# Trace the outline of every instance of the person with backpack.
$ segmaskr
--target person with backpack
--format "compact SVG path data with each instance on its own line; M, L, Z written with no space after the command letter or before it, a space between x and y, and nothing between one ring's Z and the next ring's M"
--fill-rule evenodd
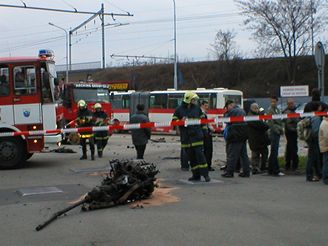
M320 116L315 116L310 118L310 122L308 128L308 133L306 137L306 142L308 145L308 158L306 168L306 181L311 182L316 182L320 180L322 176L321 165L322 160L321 157L319 145L319 133L320 125L322 120ZM322 106L320 102L313 102L311 108L307 109L312 111L313 112L320 111L322 110Z
M271 145L269 161L268 172L269 175L278 176L285 176L283 175L285 174L280 171L278 158L280 138L282 134L283 136L284 130L284 125L282 121L283 120L271 120L267 122L270 128L269 133L269 134ZM277 108L278 103L278 99L276 96L272 96L271 99L271 105L268 110L268 114L274 115L275 114L281 114L281 111Z

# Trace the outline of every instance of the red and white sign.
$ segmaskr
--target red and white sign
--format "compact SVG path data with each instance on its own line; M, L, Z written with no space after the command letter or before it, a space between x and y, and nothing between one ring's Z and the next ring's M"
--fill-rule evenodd
M281 97L294 97L309 96L309 86L307 85L301 85L299 86L281 86L280 89L280 93Z

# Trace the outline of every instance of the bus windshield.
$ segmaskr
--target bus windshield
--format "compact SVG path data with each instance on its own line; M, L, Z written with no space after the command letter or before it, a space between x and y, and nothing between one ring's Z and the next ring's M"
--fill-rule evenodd
M234 102L240 107L242 107L242 96L240 95L232 95L224 94L223 96L225 100L225 102L228 100L232 100Z
M77 102L80 100L83 100L87 102L109 102L109 99L108 90L103 88L90 88L86 89L84 88L82 89L78 88L74 88L74 101Z

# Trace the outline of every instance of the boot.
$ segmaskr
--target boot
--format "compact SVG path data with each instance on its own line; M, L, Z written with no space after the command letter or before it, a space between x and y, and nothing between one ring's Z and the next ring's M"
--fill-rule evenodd
M95 160L94 152L92 152L91 155L91 160Z
M82 153L84 154L80 157L80 160L84 160L88 158L87 157L86 153Z
M210 180L211 180L209 176L207 175L208 176L204 176L205 182L210 182Z
M102 158L103 154L102 151L98 151L98 157L101 158Z
M201 180L200 176L194 176L194 175L187 180L189 181L200 181Z

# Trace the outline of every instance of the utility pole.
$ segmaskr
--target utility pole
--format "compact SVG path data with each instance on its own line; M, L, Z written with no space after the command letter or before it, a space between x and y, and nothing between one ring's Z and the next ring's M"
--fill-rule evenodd
M104 5L102 2L101 13L101 17L102 25L101 23L102 29L102 67L104 70L106 65L105 62L105 32L104 25L105 27L104 20Z
M66 80L65 80L67 84L68 82L68 34L67 30L50 22L48 24L57 28L64 31L65 32L66 42L65 48L66 50Z
M173 0L174 8L174 89L177 90L178 90L178 86L177 71L177 47L176 42L177 44L176 35L176 5L175 0Z
M102 4L100 10L92 15L92 16L85 21L81 23L81 24L74 28L69 31L69 68L71 71L72 67L72 61L71 56L72 58L72 42L71 37L75 31L79 30L80 28L84 26L88 23L94 19L98 16L100 17L102 24L101 22L102 34L102 66L104 69L106 65L105 52L105 22L104 24L105 19L104 16L109 14L104 12L104 4ZM129 13L125 14L119 14L119 16L134 16ZM112 18L118 14L111 14Z
M313 28L314 22L314 18L313 14L314 16L313 0L311 0L311 4L310 2L311 6L311 41L312 55L314 55L314 26Z

